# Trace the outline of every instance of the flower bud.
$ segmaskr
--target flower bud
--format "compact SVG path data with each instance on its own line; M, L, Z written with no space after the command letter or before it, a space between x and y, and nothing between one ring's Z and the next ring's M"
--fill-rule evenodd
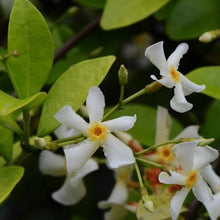
M210 32L206 32L204 33L199 37L199 41L204 43L208 43L212 41L213 39L213 37L211 33Z
M119 84L122 85L126 85L128 81L128 72L124 65L121 65L118 73L119 80Z

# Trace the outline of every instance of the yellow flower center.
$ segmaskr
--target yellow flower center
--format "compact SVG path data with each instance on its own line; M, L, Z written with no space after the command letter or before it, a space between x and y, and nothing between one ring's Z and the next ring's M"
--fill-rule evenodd
M187 177L185 185L187 185L185 186L189 188L193 187L193 186L197 180L197 172L198 171L195 170L191 171Z
M169 70L169 73L171 78L175 83L179 83L180 81L180 75L178 71L172 66L171 66Z
M164 146L163 146L157 149L157 154L160 160L165 163L170 163L174 160L174 156L172 150L172 145L166 145Z
M89 138L93 141L103 141L105 139L107 131L107 127L100 123L96 123L92 124L89 128L88 131L89 135L88 133Z

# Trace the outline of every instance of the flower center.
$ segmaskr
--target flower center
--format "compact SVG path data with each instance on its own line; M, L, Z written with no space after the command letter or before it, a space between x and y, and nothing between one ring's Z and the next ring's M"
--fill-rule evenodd
M172 150L172 146L168 145L164 145L166 146L163 146L157 149L157 154L161 161L165 163L170 163L174 160L174 156Z
M191 171L187 177L185 185L186 185L186 187L190 188L194 185L197 180L197 172L198 171L194 170L192 171Z
M102 125L104 124L99 123L95 123L93 124L89 127L88 131L89 135L88 133L89 138L91 138L91 140L96 141L100 141L104 140L106 136L107 130L106 126Z
M178 71L172 66L171 66L169 70L169 73L171 78L174 82L175 83L179 83L180 81L180 75Z

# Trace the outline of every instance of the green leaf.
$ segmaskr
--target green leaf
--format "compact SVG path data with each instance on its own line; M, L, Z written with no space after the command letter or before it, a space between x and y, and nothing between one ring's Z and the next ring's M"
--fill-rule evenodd
M20 180L22 177L24 173L24 169L22 167L16 166L7 166L9 167L4 167L0 169L0 177L1 181L0 182L0 203L2 203L8 196L16 185Z
M113 114L110 118L114 118L122 116L131 116L135 114L136 114L137 118L137 120L133 128L128 131L135 139L139 140L142 144L147 145L149 146L154 144L155 142L156 126L156 122L157 110L153 108L146 106L138 104L128 104L123 107L123 110L118 111ZM173 119L173 124L171 132L172 138L178 134L182 129L182 127L177 121Z
M212 66L210 67L204 67L196 69L186 75L187 77L188 78L194 82L200 85L202 84L206 85L206 89L201 93L203 93L214 98L219 99L220 99L220 66Z
M12 155L13 139L13 133L8 129L2 126L0 126L0 132L1 136L0 141L0 155L4 157L5 160L9 162L11 159Z
M59 124L53 117L64 105L71 105L75 111L81 107L87 96L90 87L99 85L106 75L115 60L115 56L108 56L99 58L87 60L79 63L69 68L56 82L52 87L44 104L38 130L38 136L43 136L49 133L55 129Z
M0 116L0 125L1 125L20 135L24 134L23 133L23 132L19 126L14 119L12 115L8 115L6 116Z
M0 92L0 116L5 116L21 108L30 109L31 109L39 105L43 102L47 95L45 92L41 92L34 95L28 98L24 99L18 99L11 96L1 91Z
M220 137L219 127L220 121L220 116L219 118L220 112L220 100L215 100L217 101L214 101L208 110L205 118L205 122L203 126L201 128L201 134L206 138L212 138L219 139Z
M19 98L26 98L36 93L41 89L45 82L47 78L52 65L53 59L53 47L52 38L50 32L44 19L38 10L27 0L15 0L13 8L11 13L9 25L8 42L8 51L11 52L14 50L18 50L20 53L19 57L11 56L6 62L8 67L9 73L10 78L14 87Z
M177 40L190 39L195 38L199 36L203 33L207 31L215 29L220 27L220 9L219 0L179 0L175 5L170 12L167 22L166 26L166 30L170 38Z
M108 0L105 7L101 22L101 27L106 30L110 30L112 29L124 27L130 25L143 19L149 16L155 12L169 1L170 0L130 0L132 1L124 0Z

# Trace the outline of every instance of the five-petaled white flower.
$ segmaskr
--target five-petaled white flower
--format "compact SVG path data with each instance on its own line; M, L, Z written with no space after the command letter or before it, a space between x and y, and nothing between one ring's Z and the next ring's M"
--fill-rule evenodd
M208 146L204 147L197 147L198 141L193 141L191 142L187 142L178 144L173 148L173 152L182 169L180 172L170 171L170 175L165 172L161 172L159 176L159 181L166 184L177 184L183 186L181 190L179 191L172 197L170 207L170 215L173 220L176 220L179 214L182 205L187 195L191 189L198 200L204 203L208 202L213 200L213 196L209 187L203 178L200 170L218 157L218 151Z
M70 173L82 167L101 145L104 147L104 153L111 168L117 168L124 165L133 164L135 160L132 150L126 145L112 134L110 133L116 131L127 130L131 128L134 124L136 120L136 116L126 116L111 120L103 122L101 122L103 116L105 103L104 96L100 89L97 87L91 87L86 102L86 106L88 111L89 119L89 124L81 117L75 113L70 106L67 105L62 108L54 117L62 124L77 131L87 137L87 139L77 144L72 144L65 147L64 149L67 165L67 171Z
M183 55L187 52L188 48L188 44L182 42L176 49L169 57L166 61L164 53L163 46L163 42L161 41L150 46L146 48L145 55L160 71L161 79L157 79L154 75L150 75L152 79L156 80L163 85L169 88L174 88L174 96L170 102L171 108L178 112L182 113L190 110L193 105L186 100L185 96L189 95L194 92L200 92L205 89L205 86L203 85L200 86L192 82L183 75L178 71L179 62Z
M79 169L77 171L70 174L66 172L66 164L65 157L61 155L48 151L44 150L46 151L41 151L39 159L39 167L40 171L44 174L53 176L57 177L66 175L66 179L65 179L64 183L60 189L52 193L52 198L57 202L63 205L73 205L77 203L84 197L86 193L86 189L82 179L91 172L92 172L98 169L98 165L96 161L92 159L90 159Z
M128 210L134 212L135 212L136 208L136 206L134 206L126 204L129 195L128 186L129 181L131 181L131 177L133 172L133 166L131 165L127 165L129 166L125 166L115 169L116 182L114 187L109 197L106 201L100 201L98 205L100 209L104 209L111 208L110 210L105 213L104 218L106 220L119 220L123 219L126 215Z

